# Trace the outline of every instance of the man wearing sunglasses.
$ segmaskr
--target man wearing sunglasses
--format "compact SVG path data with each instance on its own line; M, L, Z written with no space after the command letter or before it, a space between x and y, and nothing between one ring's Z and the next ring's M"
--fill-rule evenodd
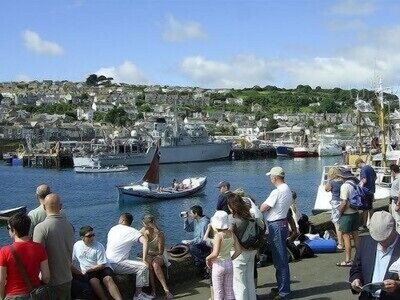
M76 242L73 248L72 261L73 259L73 272L78 275L82 274L86 276L89 281L92 288L95 293L100 300L106 300L108 299L105 292L102 287L102 282L107 289L113 299L122 300L122 297L112 277L114 275L113 271L109 265L106 258L105 249L103 245L95 240L95 236L94 229L90 226L85 226L80 229L81 240ZM79 263L79 269L75 267Z

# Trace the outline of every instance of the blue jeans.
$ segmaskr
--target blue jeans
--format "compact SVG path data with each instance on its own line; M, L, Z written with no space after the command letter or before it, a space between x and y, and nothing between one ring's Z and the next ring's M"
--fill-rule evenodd
M211 253L211 247L210 247L204 242L200 242L202 243L191 244L189 247L190 252L193 258L194 258L195 266L199 268L200 269L205 268L206 264L205 258Z
M282 297L288 296L290 293L290 274L288 258L286 244L286 240L288 236L288 223L286 219L284 220L268 223L268 227L269 231L268 240L272 254L273 263L276 270L276 278L278 286L279 295Z

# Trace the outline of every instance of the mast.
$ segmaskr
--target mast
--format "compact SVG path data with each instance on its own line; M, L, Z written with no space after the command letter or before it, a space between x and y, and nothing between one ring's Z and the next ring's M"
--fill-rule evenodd
M358 140L359 155L360 154L361 156L362 152L362 137L361 120L361 113L360 109L356 106L356 116ZM359 95L357 94L356 98L356 102L360 101L359 100Z
M378 95L378 101L380 105L379 120L380 131L382 132L382 142L381 146L382 160L382 166L386 168L386 136L385 132L384 113L384 104L383 93L382 80L380 77L379 84L379 85L377 89Z

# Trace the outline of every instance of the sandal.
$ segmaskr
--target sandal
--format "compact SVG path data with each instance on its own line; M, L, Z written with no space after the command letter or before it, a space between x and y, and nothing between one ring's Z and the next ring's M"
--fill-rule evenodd
M352 261L343 261L339 263L336 263L336 266L341 267L351 267L352 265Z
M344 246L342 245L337 245L336 249L337 247L337 250L342 251L344 250Z
M167 300L171 300L174 299L173 294L168 291L167 293L166 291L166 298Z

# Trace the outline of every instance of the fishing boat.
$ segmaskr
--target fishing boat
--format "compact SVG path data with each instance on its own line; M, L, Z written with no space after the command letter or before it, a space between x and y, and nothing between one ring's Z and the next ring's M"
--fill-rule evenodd
M203 190L208 179L204 176L200 177L190 177L185 179L179 184L172 185L168 188L164 188L159 185L159 176L160 154L158 146L157 147L152 160L147 171L141 180L136 183L125 185L120 185L116 186L119 193L119 200L122 201L127 197L139 199L143 198L151 200L158 200L173 199L191 196Z
M22 206L18 207L4 210L0 210L0 221L6 221L12 216L18 213L26 213L27 209L26 206Z
M297 146L299 147L295 147L293 151L293 156L296 157L314 157L318 156L318 153L315 147L311 146Z
M75 167L74 169L76 173L109 173L120 172L124 172L128 171L128 167L126 166L121 165L117 166L110 166L102 167L99 165L97 166L85 166Z

